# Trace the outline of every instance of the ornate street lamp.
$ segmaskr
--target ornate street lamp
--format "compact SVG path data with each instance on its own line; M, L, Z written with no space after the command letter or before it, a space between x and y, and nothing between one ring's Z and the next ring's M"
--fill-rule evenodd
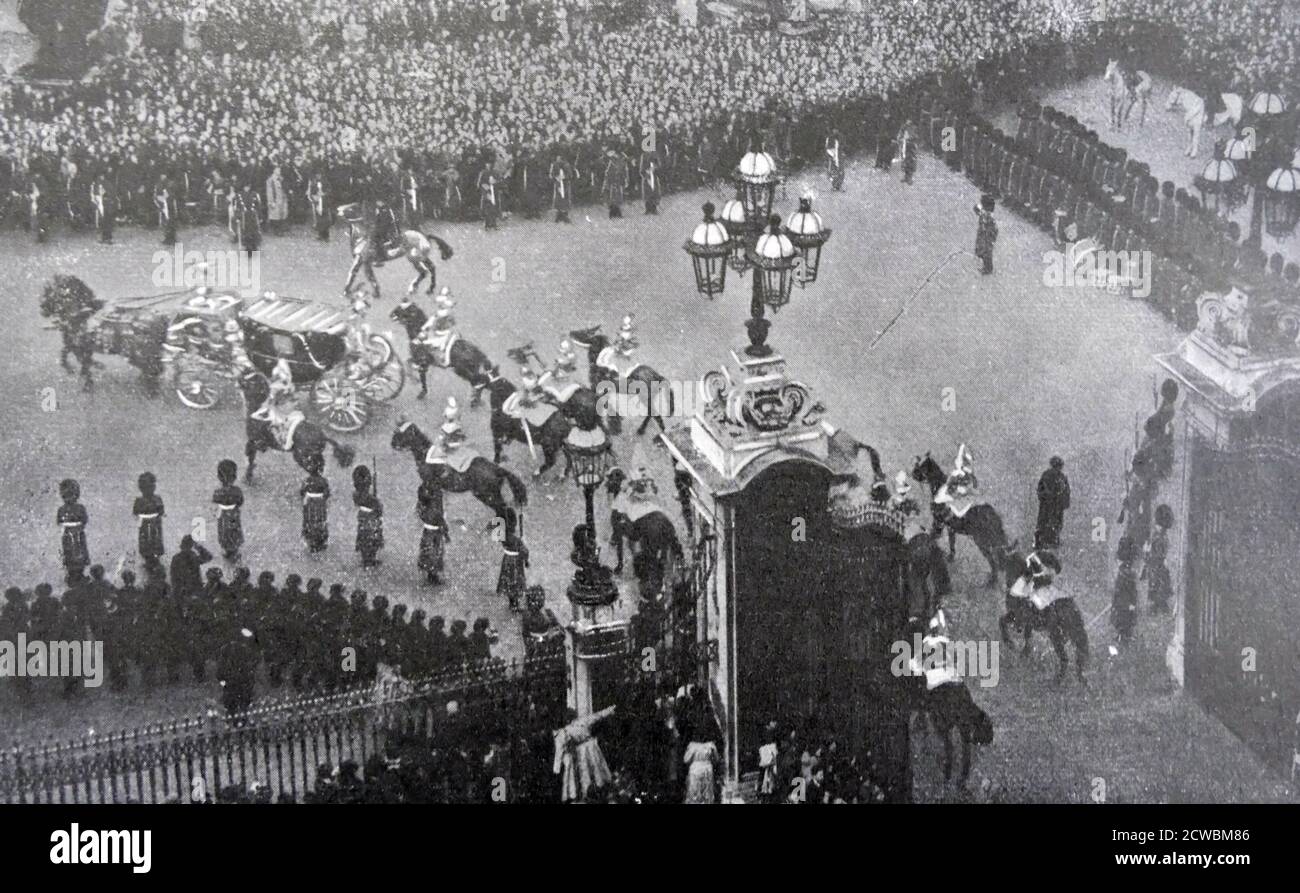
M750 151L744 155L733 173L732 178L739 190L739 194L745 210L747 220L757 229L770 216L776 187L781 181L775 162L766 152Z
M733 241L726 227L714 219L714 204L706 203L703 207L704 219L695 229L684 247L692 259L698 292L710 299L724 292L728 258L731 254Z
M761 304L776 310L788 303L790 299L798 253L790 238L782 232L780 217L772 214L768 219L768 231L759 236L755 245L746 253L754 274L754 300L761 302L757 316L761 317Z
M1274 120L1286 112L1286 102L1280 95L1266 91L1260 91L1253 96L1248 107L1249 111L1262 120Z
M813 211L811 206L812 198L805 196L800 199L799 210L790 215L783 230L798 253L798 259L795 274L801 289L816 281L822 248L831 235L831 230L823 225L820 215Z
M1253 140L1239 134L1226 142L1223 151L1223 158L1233 163L1239 173L1245 176L1249 176L1249 165L1254 152Z
M1202 195L1202 203L1206 209L1218 214L1226 215L1240 203L1242 192L1237 169L1233 163L1223 157L1223 148L1221 147L1216 158L1207 163L1199 176L1194 179L1194 183Z
M1293 167L1279 167L1270 174L1264 190L1264 217L1266 231L1276 238L1283 238L1293 233L1300 219L1300 171Z
M740 196L741 190L737 189L737 196L724 202L719 216L725 228L732 238L732 253L728 262L738 274L743 274L749 268L746 256L746 248L753 230L746 215L744 204Z

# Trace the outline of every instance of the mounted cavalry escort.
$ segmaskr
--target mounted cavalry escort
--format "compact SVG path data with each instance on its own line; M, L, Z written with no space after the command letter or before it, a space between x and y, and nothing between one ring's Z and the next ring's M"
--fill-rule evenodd
M569 337L578 347L588 349L590 382L597 393L600 413L608 430L615 434L621 433L621 419L643 418L636 434L643 434L652 417L665 432L663 417L674 413L674 399L667 379L634 356L639 344L634 334L632 316L624 316L619 333L613 340L601 333L599 326L570 332Z
M530 367L526 365L521 368L521 387L517 388L494 367L488 374L487 389L492 410L491 425L495 462L502 462L502 449L506 443L513 441L527 444L530 453L535 459L537 447L541 446L544 462L534 473L534 477L539 477L553 467L573 426L540 386L539 379ZM564 477L569 471L566 464Z
M1061 570L1061 563L1054 553L1044 550L1032 552L1026 557L1018 553L1018 544L1012 544L1003 550L1007 581L1006 612L999 622L1003 642L1011 643L1010 630L1013 626L1024 634L1023 654L1029 654L1032 633L1036 628L1047 631L1059 662L1054 682L1059 684L1063 680L1069 662L1065 644L1067 638L1075 647L1076 676L1082 684L1089 657L1089 641L1083 618L1071 593L1061 588L1055 581Z
M527 501L526 486L517 476L484 457L465 443L466 439L459 421L460 409L454 398L449 398L436 442L406 417L400 418L391 440L392 449L409 452L415 462L422 482L448 492L469 492L492 512L494 519L506 517L507 502L502 494L502 486L507 484L516 505L525 505Z
M418 375L422 387L416 398L425 398L428 392L427 373L430 367L449 369L472 386L471 408L481 404L481 390L489 384L488 374L493 367L486 354L475 345L462 339L456 326L453 311L456 304L448 288L444 287L435 300L436 306L432 318L408 296L390 312L390 317L402 325L407 334L410 347L410 363Z
M606 488L611 500L611 544L616 548L617 562L614 572L621 575L624 567L624 542L630 547L633 558L633 571L644 594L660 591L674 563L682 562L683 550L674 525L660 503L658 488L645 467L641 465L631 477L620 468L613 468L607 476Z
M962 761L959 783L964 785L969 777L971 761L971 744L987 745L993 742L994 729L986 712L976 704L962 675L943 611L939 610L925 623L918 619L911 622L902 641L905 646L917 641L920 653L910 653L905 669L906 675L915 680L913 691L913 709L927 719L944 744L943 773L945 783L951 780L953 753L951 734L954 729L958 732L962 746ZM895 662L903 656L896 653Z
M928 451L923 458L917 458L912 471L913 480L929 485L932 495L932 512L936 537L946 526L949 532L949 560L955 559L955 542L957 533L971 537L989 565L990 572L985 585L992 588L997 582L1002 551L1008 542L1001 517L991 505L976 501L978 484L973 469L973 457L963 443L959 449L953 472L946 475Z

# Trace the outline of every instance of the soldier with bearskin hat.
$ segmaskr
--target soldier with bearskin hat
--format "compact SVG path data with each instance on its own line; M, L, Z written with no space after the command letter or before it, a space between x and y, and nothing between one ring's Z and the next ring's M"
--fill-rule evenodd
M164 513L163 499L156 494L156 477L150 472L143 472L138 479L138 487L141 495L134 500L133 510L138 526L138 551L147 569L160 564L160 559L165 551L163 537L162 520Z
M63 503L56 512L56 522L61 528L61 551L68 584L75 584L83 579L85 570L90 562L85 529L88 522L88 514L84 506L79 502L80 490L78 482L73 479L64 479L59 486L59 493Z
M299 492L303 501L302 518L302 535L311 553L323 552L328 542L328 500L331 492L328 481L323 475L324 459L320 454L314 454L306 460L309 474Z
M993 273L993 249L998 236L998 228L993 216L995 208L995 201L992 195L985 194L974 209L977 217L977 229L974 255L982 261L981 273L986 275Z
M1161 504L1156 507L1154 515L1155 529L1146 546L1147 555L1141 578L1147 582L1148 592L1148 602L1153 613L1160 614L1168 613L1173 592L1169 570L1165 563L1169 547L1169 531L1174 522L1173 510L1166 504Z
M241 509L244 499L242 490L235 482L237 478L237 465L232 459L222 459L217 466L217 474L219 486L213 493L212 502L218 506L217 538L226 561L237 562L244 540L242 526Z
M520 609L520 603L526 589L526 569L529 564L529 551L518 531L518 515L512 507L506 507L504 516L501 520L502 541L502 556L497 586L497 594L506 596L511 610L516 611Z
M1117 552L1119 566L1113 592L1111 610L1111 623L1116 632L1118 645L1125 645L1130 641L1136 624L1138 608L1138 578L1136 570L1136 563L1141 553L1140 549L1130 537L1124 536L1120 540Z
M361 564L363 568L373 567L379 565L378 552L384 547L383 528L383 506L375 492L372 472L366 465L358 465L353 471L352 477L354 486L353 500L357 510L357 521L355 549L361 556Z
M422 531L418 554L417 565L430 585L438 585L442 582L440 576L444 566L444 545L450 538L444 515L442 489L432 481L423 481L417 492L417 515L422 525Z

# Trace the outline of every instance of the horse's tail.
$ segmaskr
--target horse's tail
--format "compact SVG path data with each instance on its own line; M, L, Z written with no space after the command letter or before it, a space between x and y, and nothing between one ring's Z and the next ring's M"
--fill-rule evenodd
M525 485L521 479L506 468L500 468L501 473L510 488L513 497L516 503L520 505L527 505L527 493Z
M864 443L860 443L858 447L868 453L874 477L877 481L885 477L879 453L874 447Z
M330 445L334 457L341 467L346 468L351 466L355 458L355 449L351 446L347 444L339 442L327 437L326 442Z
M452 247L444 240L437 236L424 231L423 235L438 247L443 261L450 260L454 254Z

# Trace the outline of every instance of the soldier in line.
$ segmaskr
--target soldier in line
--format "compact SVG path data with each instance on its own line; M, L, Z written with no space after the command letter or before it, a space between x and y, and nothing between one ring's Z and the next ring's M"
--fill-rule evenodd
M353 471L354 494L353 500L357 510L357 520L355 548L361 557L361 567L366 568L379 566L378 552L384 547L383 526L383 507L374 490L372 473L366 465L359 465Z
M329 482L323 475L323 457L315 454L308 463L309 475L300 490L300 495L303 501L302 518L302 535L310 553L323 552L328 542L328 501L330 494Z
M982 261L981 274L986 275L993 273L993 251L998 235L998 228L993 216L995 208L995 201L992 195L985 194L981 199L980 203L975 209L977 220L977 228L975 249L974 254Z
M137 521L138 529L138 551L147 569L161 564L160 559L165 553L162 524L162 519L165 512L163 500L156 494L156 478L152 472L143 472L138 479L138 488L141 495L134 500L133 513Z
M423 481L417 492L417 514L422 526L417 565L429 585L440 585L444 564L445 543L451 539L444 515L442 489L431 481Z
M237 562L244 540L242 525L241 510L244 500L242 489L236 484L238 470L235 461L223 458L217 465L218 488L213 492L212 502L218 506L218 517L217 530L218 542L225 559L230 562Z
M94 210L95 225L101 244L113 244L113 236L115 220L118 209L117 191L113 181L102 172L96 176L91 187L91 200Z
M502 522L502 556L497 586L497 594L506 596L511 611L519 611L526 587L526 569L529 563L529 555L527 547L522 538L518 533L518 515L513 508L507 507Z
M56 523L61 527L61 551L67 584L72 585L83 579L84 570L90 564L85 528L88 523L88 513L79 500L81 490L78 483L75 479L64 479L59 486L59 493L63 503L56 512Z

